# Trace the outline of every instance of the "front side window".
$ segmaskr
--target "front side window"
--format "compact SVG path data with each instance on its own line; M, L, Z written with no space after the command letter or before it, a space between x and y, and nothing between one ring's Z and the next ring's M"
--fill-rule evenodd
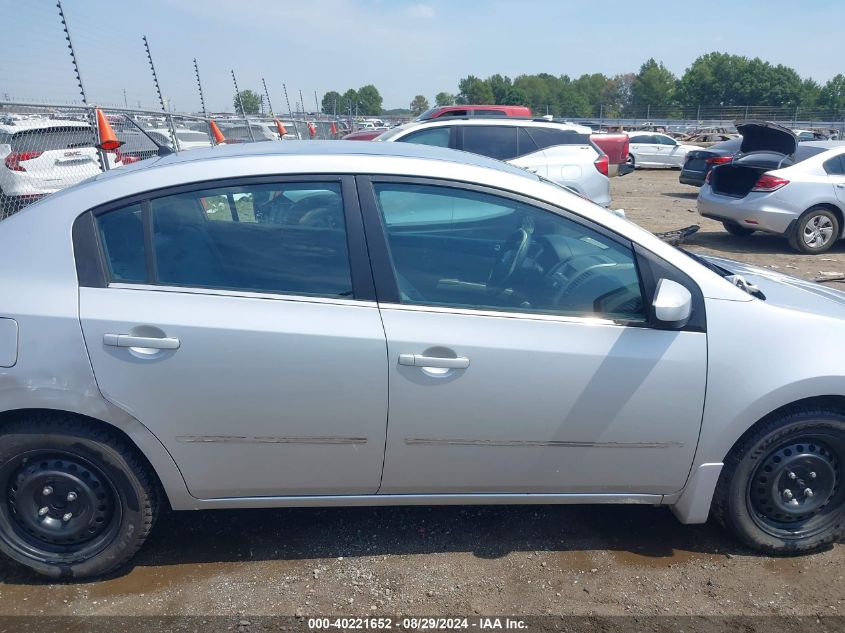
M518 155L517 136L518 128L514 126L482 126L468 125L463 128L463 150L501 160L511 159Z
M402 304L410 304L579 316L593 316L629 320L645 320L644 303L634 256L630 247L579 223L551 212L502 197L449 187L400 183L375 183L375 193L384 224Z
M399 142L404 142L421 144L440 147L448 148L449 144L451 127L447 126L426 129L411 133L397 140Z
M655 137L659 145L663 145L674 146L678 145L676 141L670 137L666 136L659 135Z
M148 205L135 205L100 215L97 220L111 281L148 281L140 261L149 258L156 277L149 282L164 285L331 297L347 297L352 295L351 278L341 191L339 183L309 182L262 184L212 188L150 199ZM145 213L152 253L144 251Z

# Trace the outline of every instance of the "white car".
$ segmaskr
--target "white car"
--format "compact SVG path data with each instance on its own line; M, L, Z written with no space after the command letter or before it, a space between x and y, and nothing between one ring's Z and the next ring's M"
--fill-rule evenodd
M0 200L0 219L43 196L80 182L101 172L97 150L94 146L95 136L90 125L83 121L40 119L9 119L0 120ZM119 166L113 154L105 154L111 167Z
M526 169L565 187L605 207L611 202L608 175L609 159L589 138L591 130L586 126L510 117L485 118L479 117L449 117L409 123L392 129L378 136L374 141L409 142L462 150L501 160Z
M647 167L682 168L688 152L701 149L701 147L696 145L681 144L670 136L664 134L645 131L641 132L632 131L628 133L630 144L628 159L628 163L632 168Z

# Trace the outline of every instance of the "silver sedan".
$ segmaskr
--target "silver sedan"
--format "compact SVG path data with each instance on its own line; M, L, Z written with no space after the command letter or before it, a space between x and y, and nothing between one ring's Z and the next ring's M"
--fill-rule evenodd
M175 510L301 506L418 504L609 503L669 505L683 523L702 523L711 514L751 548L772 553L811 552L832 544L845 527L845 294L767 271L688 255L625 220L522 169L451 150L402 143L270 142L198 150L136 163L53 195L0 223L0 494L0 552L48 577L81 578L104 574L127 562L146 540L161 506ZM825 346L807 345L799 330L825 337Z

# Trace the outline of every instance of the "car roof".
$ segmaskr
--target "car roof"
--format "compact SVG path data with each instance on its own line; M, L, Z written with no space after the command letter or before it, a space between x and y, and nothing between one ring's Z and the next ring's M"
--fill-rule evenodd
M540 179L535 174L511 164L476 154L426 145L407 143L371 143L336 140L301 141L262 141L193 149L189 152L180 152L139 162L103 173L94 178L98 180L115 177L142 169L153 169L166 166L212 160L266 156L328 156L335 157L376 156L444 161L494 169L536 180Z

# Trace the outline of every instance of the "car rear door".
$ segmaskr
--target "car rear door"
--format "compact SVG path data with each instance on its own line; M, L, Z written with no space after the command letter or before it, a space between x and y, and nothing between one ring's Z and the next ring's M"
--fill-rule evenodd
M657 145L653 136L646 134L639 134L630 136L630 145L629 149L630 153L634 155L638 165L644 165L653 166L657 161Z
M845 153L833 157L824 162L823 166L833 186L834 192L838 200L845 206Z
M106 281L99 284L96 274L81 281L80 308L82 327L98 386L107 399L129 412L157 436L177 463L193 496L204 498L375 493L382 472L387 402L385 338L374 295L354 183L349 177L262 178L199 184L128 200L98 210L88 221L105 263Z
M687 480L700 428L705 387L706 335L703 329L703 299L697 294L698 322L681 332L649 328L644 314L656 273L625 240L524 199L453 182L373 177L373 189L360 188L387 341L390 411L381 494L506 493L665 494L679 490Z

